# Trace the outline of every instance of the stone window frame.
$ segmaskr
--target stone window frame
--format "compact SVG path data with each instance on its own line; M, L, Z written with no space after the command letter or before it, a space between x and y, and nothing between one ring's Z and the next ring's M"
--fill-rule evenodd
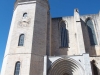
M59 29L59 44L60 48L69 48L69 41L68 28L68 22L64 20L61 20L59 23L59 27L58 25ZM68 41L66 43L68 44L66 46L63 46L61 43L61 28L60 30L61 27L61 23L63 22L67 25L65 26L67 31L67 35L65 36L67 36L66 40Z
M90 20L92 21L94 30L96 41L97 43L93 45L92 44L91 46L91 41L90 43L91 47L92 46L98 45L98 40L96 30L95 23L93 19L94 18L88 17L87 17L85 21L86 27L87 25L87 21ZM90 40L90 35L89 38ZM88 31L88 28L87 29ZM89 35L89 32L88 33Z
M19 75L20 73L20 68L21 64L20 66L20 61L17 61L15 64L15 66L14 75Z
M23 33L19 35L18 47L19 46L24 46L25 38L25 34L24 34ZM21 39L23 35L24 35L23 39L23 43Z
M28 17L28 13L26 12L23 13L23 18L27 18Z

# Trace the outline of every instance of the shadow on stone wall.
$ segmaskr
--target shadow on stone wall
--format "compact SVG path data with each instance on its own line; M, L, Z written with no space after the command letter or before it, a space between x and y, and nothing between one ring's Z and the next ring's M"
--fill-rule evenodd
M96 51L94 43L95 45L95 43L93 39L93 36L92 31L90 27L86 25L86 24L81 18L81 23L83 35L84 42L85 48L86 53L89 53L90 56L96 55Z
M91 63L92 71L93 75L98 75L98 68L97 68L95 60L92 60Z

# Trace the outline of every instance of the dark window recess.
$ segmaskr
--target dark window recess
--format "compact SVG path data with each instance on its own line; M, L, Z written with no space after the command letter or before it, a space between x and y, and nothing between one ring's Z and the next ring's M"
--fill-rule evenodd
M66 25L64 21L62 21L60 25L60 35L61 43L61 47L68 47L68 30L66 29Z
M19 41L18 46L23 46L24 44L24 34L21 34L19 37Z
M95 32L92 20L90 19L88 19L87 22L86 22L89 35L90 43L92 45L97 45L96 35Z
M20 69L20 62L17 62L15 66L15 70L14 75L19 75Z
M24 13L23 16L23 18L26 18L27 17L27 13Z
M93 74L94 75L98 75L98 69L95 64L95 60L94 59L91 63L92 67L93 72L92 70Z

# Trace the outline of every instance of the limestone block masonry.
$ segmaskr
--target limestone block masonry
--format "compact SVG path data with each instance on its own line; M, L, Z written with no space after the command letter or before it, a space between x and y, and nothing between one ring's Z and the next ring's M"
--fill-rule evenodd
M97 14L81 15L79 14L79 10L77 9L74 10L74 15L72 16L68 16L56 18L51 18L50 15L50 9L49 5L48 0L16 0L10 29L7 43L4 57L1 71L1 75L100 75L100 12Z

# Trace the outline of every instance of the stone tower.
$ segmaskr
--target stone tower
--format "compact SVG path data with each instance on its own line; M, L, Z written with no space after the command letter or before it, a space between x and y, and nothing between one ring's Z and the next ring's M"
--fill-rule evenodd
M9 34L7 44L5 53L2 68L1 75L19 75L19 72L20 74L21 75L43 75L43 71L44 57L46 55L47 39L47 25L49 9L48 2L47 0L18 0L15 2L15 6L12 20ZM20 72L19 71L20 68Z

